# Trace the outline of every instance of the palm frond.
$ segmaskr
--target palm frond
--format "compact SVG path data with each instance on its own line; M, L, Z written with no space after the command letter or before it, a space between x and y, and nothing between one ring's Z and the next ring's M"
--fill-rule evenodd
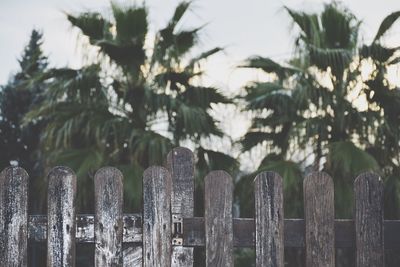
M279 77L282 79L294 74L298 72L300 72L300 70L295 68L289 67L285 67L269 58L266 58L258 56L254 56L246 60L243 64L238 67L243 68L256 68L261 69L266 72L269 73L274 73Z
M80 29L84 35L88 37L91 44L95 44L99 40L104 39L107 34L108 29L111 25L109 21L105 20L101 14L97 12L86 12L76 16L70 14L66 14L68 21L74 26Z
M365 45L362 46L359 51L360 55L364 58L370 58L377 62L384 63L388 61L395 53L400 48L391 48L385 47L378 43L374 43L370 45L369 46Z
M247 95L244 97L247 102L247 109L256 110L263 110L261 109L273 110L279 114L283 114L292 113L294 106L293 100L291 96L291 92L280 85L281 84L267 82L259 83L255 83L247 87L246 86Z
M113 10L113 16L115 20L116 34L116 40L121 44L127 44L129 43L134 44L139 47L143 46L148 29L147 9L144 7L139 7L133 6L125 8L115 2L111 2L112 12Z
M303 12L299 12L294 10L287 7L285 7L286 10L292 19L295 24L301 29L302 35L302 39L307 40L312 44L318 46L321 44L321 36L317 33L320 32L320 25L319 21L318 16L317 14L308 14Z
M379 40L392 26L397 20L400 16L400 11L397 11L392 13L386 17L384 19L381 23L377 33L374 38L372 43L379 41Z
M174 29L175 29L176 26L189 9L192 3L191 1L184 1L180 3L179 3L177 7L175 9L173 16L168 24L168 27Z
M184 91L181 96L181 101L185 101L186 105L199 107L205 109L211 108L211 104L224 103L224 104L231 103L231 100L230 100L222 94L215 88L211 87L199 87L191 86Z

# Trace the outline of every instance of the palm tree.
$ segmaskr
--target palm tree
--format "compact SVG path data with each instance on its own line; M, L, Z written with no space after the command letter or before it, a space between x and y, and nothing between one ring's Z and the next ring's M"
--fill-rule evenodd
M390 210L391 214L399 214L399 198L397 193L400 188L398 159L400 139L398 121L400 95L397 89L388 82L386 75L387 67L399 63L396 54L400 49L385 47L380 39L400 16L400 12L392 13L383 20L376 36L371 44L361 44L359 37L359 29L361 22L348 10L336 2L325 5L322 13L307 13L284 7L293 23L299 30L295 40L295 52L293 57L282 65L270 59L258 56L249 58L241 67L259 69L269 74L269 80L251 82L245 88L246 110L250 111L253 117L251 126L241 141L243 151L251 151L256 148L262 148L268 154L260 163L257 172L274 169L284 177L285 204L285 217L302 217L302 176L313 170L328 172L334 178L336 218L352 217L353 180L360 172L370 170L378 172L387 177L387 207L395 207L396 211ZM245 212L252 203L249 192L241 191L240 195L241 207ZM251 188L251 178L256 174L243 177L239 184L239 188ZM363 78L362 71L366 65L374 67L367 79ZM351 265L350 257L344 257L339 261L346 266ZM300 262L294 262L294 266L299 266Z
M216 161L220 168L236 168L236 160L222 153L207 148L204 144L207 139L217 140L224 135L209 112L214 104L231 102L217 88L201 85L202 68L200 64L210 56L220 51L218 47L191 58L191 51L197 45L201 28L181 29L180 21L190 8L190 2L182 2L176 8L166 27L158 31L153 39L148 31L148 9L144 6L123 6L111 2L112 20L97 12L86 12L78 15L66 14L70 23L81 31L82 35L98 53L96 62L77 70L67 68L50 70L43 78L53 81L45 93L46 103L30 113L27 119L40 116L48 118L49 124L42 137L51 159L51 164L66 164L77 170L78 180L82 189L89 190L91 182L87 175L103 165L113 165L124 171L126 195L129 207L138 209L140 203L141 179L142 170L152 164L162 164L167 153L172 147L184 144L196 148L199 163L203 170L211 168ZM86 191L80 201L82 206L88 208Z

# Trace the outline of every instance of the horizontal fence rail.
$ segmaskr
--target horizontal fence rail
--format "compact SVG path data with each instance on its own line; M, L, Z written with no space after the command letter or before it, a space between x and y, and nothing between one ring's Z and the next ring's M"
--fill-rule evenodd
M192 247L205 247L205 237L204 218L201 217L183 218L183 228L185 229L183 235L183 246ZM234 247L255 247L255 220L251 218L233 218L233 234L234 238L233 243ZM284 247L305 248L305 234L304 236L305 224L304 219L284 219ZM335 219L335 248L355 248L355 235L354 220L346 219ZM123 218L124 226L123 243L142 243L142 235L141 214L124 214ZM76 243L94 243L94 215L78 215L76 219ZM28 229L29 239L39 242L43 242L47 240L46 236L47 230L47 216L39 215L30 215ZM384 245L385 249L400 249L400 221L396 220L384 220Z
M335 248L355 248L356 266L384 266L385 249L400 249L400 221L383 220L383 184L379 176L372 173L365 173L358 176L354 184L354 220L335 220L334 209L334 188L332 178L327 174L320 172L311 173L304 178L303 186L304 196L304 219L284 219L283 203L284 199L282 176L273 172L261 172L254 180L255 218L232 218L233 178L225 171L212 171L204 179L204 217L194 217L194 157L192 152L185 148L176 148L168 154L165 167L152 166L143 173L143 212L139 214L123 214L123 174L118 170L109 166L98 170L94 178L94 193L95 213L88 215L75 214L76 191L76 175L67 167L57 167L51 170L48 176L48 215L28 215L28 174L20 167L8 167L0 173L0 266L27 266L27 240L47 243L47 266L75 266L75 243L93 243L95 247L94 261L96 266L194 266L193 247L205 247L205 266L233 266L233 247L254 247L256 253L254 261L257 266L284 266L284 247L305 248L305 261L307 266L335 266Z

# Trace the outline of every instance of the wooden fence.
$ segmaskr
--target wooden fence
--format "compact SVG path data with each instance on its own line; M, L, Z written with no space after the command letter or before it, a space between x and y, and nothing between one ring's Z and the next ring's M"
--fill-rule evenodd
M95 266L193 266L193 247L206 247L206 266L233 266L233 247L256 247L256 266L284 266L284 247L305 247L306 266L335 266L335 248L355 248L357 266L384 266L384 249L400 248L400 221L383 221L383 187L381 179L373 173L361 174L354 182L355 199L354 220L335 220L333 185L331 177L323 173L313 173L304 178L304 195L305 219L284 219L282 178L274 172L262 172L254 179L255 209L255 218L232 218L233 180L225 171L214 171L205 176L204 217L193 217L194 205L194 169L192 152L184 148L176 148L168 154L166 167L150 167L143 173L143 214L123 214L123 178L121 172L111 167L102 168L95 175L94 181L95 193L95 215L75 215L76 177L72 170L65 167L56 167L48 174L48 216L27 216L28 174L20 167L10 167L0 173L0 266L27 266L27 238L38 241L47 241L47 266L75 266L75 243L80 242L95 244Z

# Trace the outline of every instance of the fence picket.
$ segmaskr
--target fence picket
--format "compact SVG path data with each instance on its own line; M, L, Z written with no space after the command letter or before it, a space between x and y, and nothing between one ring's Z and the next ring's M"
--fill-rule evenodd
M49 185L48 186L48 210L47 243L47 266L66 266L75 266L75 247L76 225L75 200L76 196L76 176L70 168L62 167L55 167L50 172L48 176Z
M28 237L27 233L28 218L28 214L27 210L28 206L28 175L24 169L17 167L9 167L0 172L0 264L3 266L27 266L27 241Z
M355 209L355 222L356 244L356 266L363 267L384 266L384 243L383 220L383 183L379 176L371 173L364 173L357 177L354 183Z
M94 178L95 186L95 224L94 228L95 234L95 267L105 267L110 266L114 267L118 266L122 266L123 258L122 248L123 228L122 212L123 202L123 194L122 173L115 168L110 167L106 167L97 171Z
M334 223L334 191L333 182L330 176L325 173L319 173L315 172L306 177L303 184L304 194L305 229L306 253L306 266L311 267L318 267L322 266L331 267L335 267L335 246Z
M256 176L254 184L255 198L255 228L256 250L256 266L283 267L284 265L284 240L283 231L284 227L283 198L283 191L282 178L277 174L273 172L262 172Z
M172 180L171 211L172 211L173 221L175 216L176 224L180 226L180 232L183 233L183 218L189 218L194 216L194 155L188 148L179 147L172 150L167 157L167 167L170 172ZM189 247L183 247L182 244L175 244L172 249L172 259L171 266L176 267L188 267L193 266L193 248ZM176 243L181 242L175 239ZM182 238L183 236L178 237Z
M172 235L171 232L171 201L172 183L170 173L163 167L154 166L145 170L143 177L143 199L144 203L143 212L143 266L148 267L154 267L171 266Z
M233 266L233 231L232 208L233 182L229 174L223 171L211 171L205 178L205 191L204 195L205 201L205 224L206 246L206 266L210 267L219 266L223 266L228 267Z

